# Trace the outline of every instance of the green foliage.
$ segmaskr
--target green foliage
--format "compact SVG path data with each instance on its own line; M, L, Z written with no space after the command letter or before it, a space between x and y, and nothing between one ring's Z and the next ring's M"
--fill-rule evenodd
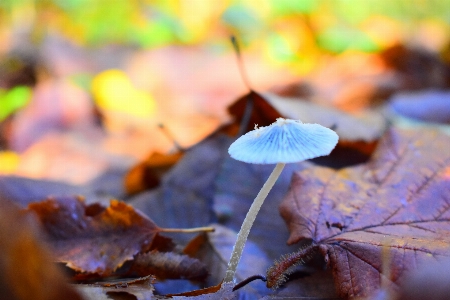
M238 36L243 46L255 46L261 48L270 61L289 65L295 67L301 62L310 67L302 68L303 72L313 68L319 53L340 53L349 49L370 52L378 51L387 45L379 40L384 38L384 32L370 32L375 28L388 32L400 32L405 40L398 40L402 43L419 31L421 22L433 19L445 24L450 24L450 15L447 8L450 7L450 0L272 0L263 1L245 0L231 0L212 4L208 1L200 0L137 0L119 1L97 0L0 0L0 32L4 26L19 27L24 19L35 26L30 36L43 37L48 32L57 32L82 45L95 47L110 44L122 44L148 48L174 44L195 45L199 44L222 45L225 37L232 34ZM381 16L393 22L387 24L381 20L372 27L367 24Z
M30 88L25 86L17 86L7 91L0 89L0 121L2 121L17 110L25 106L28 102L31 96L32 92Z
M379 48L378 45L368 36L362 31L356 30L350 28L338 27L333 27L335 28L330 28L323 32L318 35L317 40L319 46L323 49L331 52L338 53L351 49L359 50L367 52L374 52L380 49Z

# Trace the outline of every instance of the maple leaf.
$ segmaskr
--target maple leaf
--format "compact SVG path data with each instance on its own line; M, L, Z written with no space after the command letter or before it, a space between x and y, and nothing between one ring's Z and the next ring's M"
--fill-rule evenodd
M382 281L387 281L390 286L396 288L400 277L408 270L415 269L418 264L435 261L440 261L450 256L450 152L447 151L450 144L450 137L434 131L404 131L393 129L385 133L373 158L366 164L336 171L328 168L315 167L294 174L290 189L280 207L280 211L290 230L289 245L305 239L311 239L314 247L320 251L332 269L338 294L345 297L362 296L367 295L379 288ZM383 256L390 260L388 270L382 270ZM382 255L383 246L388 249L387 256Z
M136 254L157 248L157 246L166 247L170 239L158 239L157 234L162 230L152 221L127 204L116 200L112 200L108 209L98 204L87 205L80 199L67 197L56 199L52 198L39 202L29 204L27 210L35 213L42 224L44 229L50 238L50 243L58 261L66 263L68 267L80 272L97 273L104 276L109 275L126 261L132 259ZM155 241L164 244L155 246Z

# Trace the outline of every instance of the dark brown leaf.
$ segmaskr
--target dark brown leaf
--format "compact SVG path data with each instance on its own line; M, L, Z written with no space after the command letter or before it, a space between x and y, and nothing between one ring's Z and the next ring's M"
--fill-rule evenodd
M438 261L450 256L450 166L449 137L434 131L409 131L391 130L383 138L372 160L366 164L337 171L326 168L316 167L294 174L290 190L281 205L280 212L287 223L291 234L288 243L292 244L304 239L312 239L314 246L319 248L332 268L337 289L341 296L363 296L378 288L387 271L382 269L382 247L387 247L388 251L390 276L386 275L390 285L396 287L400 276L420 263Z
M145 252L154 247L154 240L160 229L155 223L125 203L116 200L112 200L109 207L105 208L97 204L87 206L83 200L72 198L51 198L44 201L30 204L27 210L36 214L50 238L50 242L58 261L66 263L68 267L80 272L97 273L106 276L110 274L128 260L132 259L138 253Z
M234 128L241 126L243 119L246 118L247 111L249 108L250 113L246 127L242 133L246 133L254 129L255 123L259 126L267 126L271 124L276 121L276 119L283 116L270 104L267 101L262 95L256 92L252 91L251 92L243 96L237 100L233 104L228 107L228 111L234 118L234 123L230 126ZM236 131L234 134L238 133Z
M0 298L11 300L26 300L30 299L41 300L58 300L62 299L71 300L78 300L82 299L65 281L64 276L57 267L51 260L51 255L47 248L38 239L42 239L42 235L37 229L37 225L35 221L20 213L18 208L9 202L0 197L0 283Z
M232 283L228 283L224 284L220 283L214 286L203 289L178 294L174 295L167 295L172 298L181 300L182 299L187 299L208 300L218 299L225 300L238 299L238 294L232 291L234 284Z
M159 279L175 279L204 280L208 274L206 267L202 262L197 259L188 256L170 252L151 251L147 253L141 254L136 257L127 273L136 276L144 276L151 274L155 276Z

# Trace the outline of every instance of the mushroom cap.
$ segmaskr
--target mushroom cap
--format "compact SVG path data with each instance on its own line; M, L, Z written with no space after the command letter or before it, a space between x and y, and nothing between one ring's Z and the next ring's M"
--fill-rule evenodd
M298 162L317 157L327 155L333 150L337 143L339 138L337 134L332 130L317 124L305 124L297 120L278 118L276 122L268 126L257 128L240 137L230 146L228 151L231 157L244 162L258 164L291 163Z

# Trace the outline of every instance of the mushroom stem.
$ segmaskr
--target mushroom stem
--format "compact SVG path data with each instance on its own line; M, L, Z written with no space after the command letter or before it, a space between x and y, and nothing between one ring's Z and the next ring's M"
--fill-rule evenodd
M275 183L282 171L286 163L278 163L254 200L245 218L237 237L228 266L224 279L224 283L233 282L237 267L241 257L245 244L251 228L262 205L265 199Z

